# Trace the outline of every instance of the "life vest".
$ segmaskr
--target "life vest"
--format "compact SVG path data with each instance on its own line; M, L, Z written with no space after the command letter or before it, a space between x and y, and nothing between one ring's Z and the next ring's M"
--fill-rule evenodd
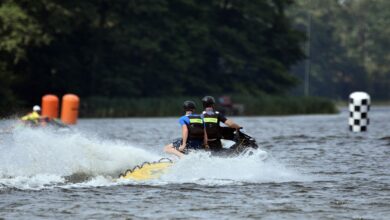
M189 118L190 122L191 123L187 124L188 130L188 135L189 139L203 139L204 137L204 126L203 121L200 115L188 115L190 116L186 116Z
M22 117L21 120L23 121L37 124L40 118L40 115L36 112L32 112Z
M219 122L219 112L215 111L214 110L213 114L208 114L205 110L202 115L203 115L203 118L205 126L208 139L217 139L221 138Z

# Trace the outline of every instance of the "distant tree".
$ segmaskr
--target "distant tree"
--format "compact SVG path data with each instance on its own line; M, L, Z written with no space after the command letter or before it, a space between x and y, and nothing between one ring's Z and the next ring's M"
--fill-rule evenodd
M52 0L6 0L0 7L0 26L3 30L0 35L0 54L3 58L0 62L0 75L4 80L3 93L15 94L27 103L37 102L44 93L62 94L73 91L83 97L153 97L187 95L202 95L208 93L244 93L253 94L262 92L276 94L285 92L297 83L296 79L289 71L290 67L304 57L300 45L303 40L303 33L292 29L290 21L285 14L285 10L293 2L289 0L245 0L241 1L225 0L142 0L135 1L121 0L114 1L104 0L70 0L66 1Z
M390 2L385 0L355 0L333 1L309 0L297 0L295 5L289 9L288 14L294 19L296 27L302 30L307 30L308 26L309 15L311 15L311 37L310 41L311 49L309 58L311 62L310 83L310 87L311 95L318 95L341 99L345 99L352 92L356 90L363 90L368 92L378 99L390 99L390 73L388 63L390 58L388 54L389 42L387 38L390 30L387 25L390 15L388 8L390 8ZM301 63L295 72L303 80L304 63Z
M0 107L6 112L12 107L18 104L16 95L12 88L17 83L23 82L25 76L25 72L18 72L16 67L27 59L26 50L30 47L49 44L51 38L43 32L42 27L37 20L27 14L15 1L9 0L5 0L0 3L0 98Z
M353 1L349 0L342 3L337 15L341 20L340 25L336 26L336 32L339 33L339 38L343 46L347 48L348 56L354 59L365 68L369 85L364 88L374 97L381 99L385 98L390 99L390 66L388 65L390 61L390 42L388 39L390 32L389 24L390 16L390 2L386 0L363 0Z

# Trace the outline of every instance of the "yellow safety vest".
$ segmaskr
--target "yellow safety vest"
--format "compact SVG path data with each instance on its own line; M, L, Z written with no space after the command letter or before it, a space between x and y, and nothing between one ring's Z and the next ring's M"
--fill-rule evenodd
M22 117L21 120L26 121L31 120L29 121L34 121L38 122L38 120L40 117L40 115L36 112L32 112Z

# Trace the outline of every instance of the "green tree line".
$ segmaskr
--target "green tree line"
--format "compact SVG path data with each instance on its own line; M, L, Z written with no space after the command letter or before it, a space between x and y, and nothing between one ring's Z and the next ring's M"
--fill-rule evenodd
M294 22L296 28L307 33L308 38L304 47L309 58L295 67L294 74L303 81L307 73L309 80L309 95L323 96L341 100L346 100L349 94L354 91L366 91L371 95L373 100L390 100L390 43L389 39L390 31L390 1L386 0L296 0L293 6L288 8L288 15ZM301 84L299 91L304 91Z
M305 58L302 46L305 38L304 33L294 28L285 13L287 8L292 4L290 0L124 0L2 0L0 6L0 106L4 109L38 103L42 95L49 93L60 95L70 92L77 94L83 99L95 97L116 98L162 97L177 96L200 96L206 94L249 94L253 95L261 93L276 94L284 94L299 83L297 78L290 73L290 67Z

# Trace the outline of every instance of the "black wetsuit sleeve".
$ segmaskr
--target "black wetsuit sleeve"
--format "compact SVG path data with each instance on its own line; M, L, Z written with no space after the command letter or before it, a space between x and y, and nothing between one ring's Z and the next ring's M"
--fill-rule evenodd
M219 121L221 121L222 123L226 123L225 122L227 119L224 115L218 114Z

